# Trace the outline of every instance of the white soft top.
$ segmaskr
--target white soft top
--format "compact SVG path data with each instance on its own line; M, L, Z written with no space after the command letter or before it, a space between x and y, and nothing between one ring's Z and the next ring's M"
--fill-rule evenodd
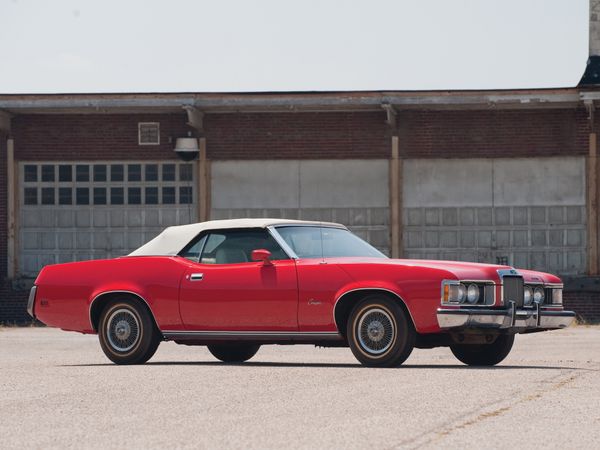
M173 256L178 254L188 243L202 232L206 230L230 229L245 228L265 228L269 226L280 225L291 225L295 224L304 225L320 225L342 227L346 228L340 224L325 222L293 220L283 219L254 218L252 219L239 219L217 220L178 226L172 226L165 229L156 237L129 254L128 256Z

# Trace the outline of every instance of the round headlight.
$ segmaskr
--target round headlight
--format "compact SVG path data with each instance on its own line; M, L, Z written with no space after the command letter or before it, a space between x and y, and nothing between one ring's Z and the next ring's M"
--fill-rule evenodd
M536 287L533 295L534 302L539 303L543 303L544 299L544 292L543 288L539 287Z
M470 284L467 289L467 302L471 304L476 304L479 299L480 294L478 286L474 284Z
M467 289L465 285L463 284L459 284L458 289L458 294L457 298L459 303L463 303L466 299L467 293Z
M529 286L524 286L524 305L528 306L532 304L533 300L534 293L532 288Z

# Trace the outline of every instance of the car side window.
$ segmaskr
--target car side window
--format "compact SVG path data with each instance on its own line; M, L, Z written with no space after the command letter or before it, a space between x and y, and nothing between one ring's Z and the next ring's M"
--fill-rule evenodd
M253 250L260 249L265 249L271 252L271 260L277 260L290 259L267 231L262 229L258 230L249 230L237 230L217 231L209 233L200 258L200 263L205 264L231 264L251 262L251 254Z
M206 241L207 236L206 235L201 238L197 240L194 244L184 249L184 251L179 255L192 261L197 262L199 261L200 253Z

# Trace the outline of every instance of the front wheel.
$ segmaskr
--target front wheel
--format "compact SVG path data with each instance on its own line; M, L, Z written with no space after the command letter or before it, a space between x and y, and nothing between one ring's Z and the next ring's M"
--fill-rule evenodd
M514 334L506 335L499 335L493 343L489 344L454 344L449 347L456 358L465 364L473 366L492 366L498 364L507 357L511 350L514 342Z
M365 298L354 307L347 323L347 335L350 348L354 355L363 365L371 367L396 367L403 363L413 350L416 333L409 317L398 303L384 296L378 295L373 295Z
M107 357L116 364L142 364L149 360L154 354L160 342L160 336L152 319L146 309L136 302L127 300L110 303L102 312L98 329L98 333L101 347Z
M226 343L228 344L220 344L208 345L208 349L213 356L223 362L230 363L240 363L251 359L258 351L261 345L255 344Z

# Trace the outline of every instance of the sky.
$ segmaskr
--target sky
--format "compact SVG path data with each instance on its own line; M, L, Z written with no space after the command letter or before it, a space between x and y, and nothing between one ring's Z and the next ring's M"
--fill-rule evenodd
M205 92L494 89L568 87L577 84L583 73L588 54L588 0L195 0L0 0L0 93Z

